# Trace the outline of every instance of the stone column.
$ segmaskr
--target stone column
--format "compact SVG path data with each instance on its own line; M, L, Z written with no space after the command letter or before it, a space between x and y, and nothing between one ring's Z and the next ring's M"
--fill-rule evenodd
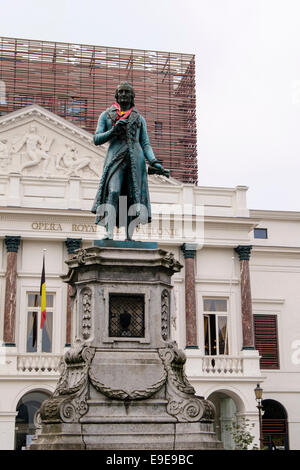
M186 322L186 348L198 349L197 338L197 327L196 304L195 281L195 272L194 263L196 253L197 245L192 243L186 243L181 246L181 248L184 254L185 262L185 300Z
M17 254L21 238L20 236L5 236L5 243L7 250L7 260L6 279L5 294L4 317L4 324L3 341L5 346L10 346L15 347L15 334L16 312L16 294L17 272Z
M240 271L241 293L242 324L243 342L243 350L255 350L254 333L254 328L252 310L251 286L250 279L249 262L252 245L241 245L234 249L238 253L240 262Z
M71 345L71 333L72 311L72 300L71 296L72 288L68 283L67 305L66 331L66 342L65 347L70 347ZM82 239L68 238L65 242L68 251L69 259L73 257L75 250L79 249L81 246Z

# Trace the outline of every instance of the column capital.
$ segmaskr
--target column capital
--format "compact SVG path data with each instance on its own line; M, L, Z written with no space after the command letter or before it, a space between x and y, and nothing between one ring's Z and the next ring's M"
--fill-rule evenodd
M182 250L184 254L184 258L195 258L197 247L199 245L192 243L183 243L185 244L181 245L181 250Z
M18 252L19 244L20 246L21 236L5 236L5 243L7 250L7 252Z
M67 238L67 240L65 242L67 249L69 254L73 254L75 251L81 247L82 238Z
M240 261L244 260L248 260L249 261L252 248L252 245L240 245L234 249L238 254L239 255L239 259Z

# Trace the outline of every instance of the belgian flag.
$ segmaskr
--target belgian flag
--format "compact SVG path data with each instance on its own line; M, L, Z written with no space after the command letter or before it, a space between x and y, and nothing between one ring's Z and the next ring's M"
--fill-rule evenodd
M46 320L46 294L45 275L45 252L43 255L43 263L41 279L40 291L41 301L41 319L40 328L42 329Z

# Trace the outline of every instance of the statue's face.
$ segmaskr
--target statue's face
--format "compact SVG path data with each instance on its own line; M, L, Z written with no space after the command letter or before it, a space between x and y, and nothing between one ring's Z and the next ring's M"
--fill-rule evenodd
M117 96L117 100L121 107L122 106L127 106L131 104L132 100L132 92L130 88L126 87L121 87L118 89Z

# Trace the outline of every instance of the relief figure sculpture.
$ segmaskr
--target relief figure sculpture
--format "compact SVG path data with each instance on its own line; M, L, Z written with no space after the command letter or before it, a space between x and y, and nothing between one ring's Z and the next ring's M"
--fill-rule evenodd
M81 176L77 173L84 168L88 167L98 178L99 174L92 168L91 163L91 157L79 157L77 147L73 144L65 144L65 148L64 152L56 157L56 164L55 166L57 170L67 170L67 176L71 176L72 174L75 176Z
M15 154L20 151L25 144L26 148L26 155L31 159L22 165L21 170L22 171L26 168L38 165L43 159L44 162L42 172L43 175L46 175L47 169L49 162L50 156L49 158L48 152L52 144L53 140L48 141L44 138L38 135L36 125L31 125L28 132L24 136L21 140L12 146L12 150Z

